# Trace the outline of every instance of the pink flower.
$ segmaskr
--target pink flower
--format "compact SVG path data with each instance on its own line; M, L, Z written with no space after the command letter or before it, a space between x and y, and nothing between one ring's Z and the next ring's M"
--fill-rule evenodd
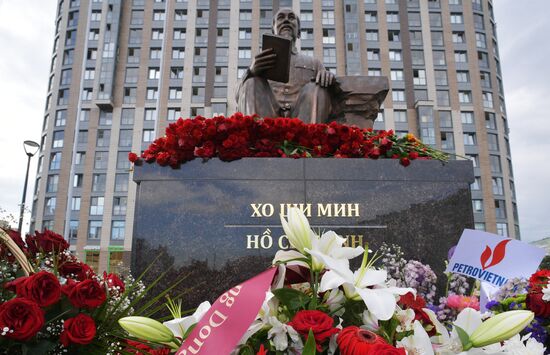
M480 307L479 306L479 302L478 297L472 296L449 295L447 299L447 307L455 309L459 312L466 308L472 308L479 311Z

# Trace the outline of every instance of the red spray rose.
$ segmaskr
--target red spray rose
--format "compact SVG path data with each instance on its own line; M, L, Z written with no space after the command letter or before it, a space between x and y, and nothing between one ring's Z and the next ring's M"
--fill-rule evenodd
M49 272L45 271L41 271L28 277L18 286L16 286L16 292L19 297L27 298L32 300L42 307L47 307L54 304L59 301L61 294L61 286L56 276Z
M120 294L124 293L125 289L125 285L123 281L115 274L114 273L108 274L104 271L104 280L107 286L111 291L116 292Z
M437 334L437 330L436 329L428 314L424 310L426 307L426 303L424 299L419 295L415 295L410 292L406 294L401 296L398 303L403 309L412 309L415 314L415 320L420 321L426 330L429 336L433 336Z
M75 317L66 319L63 325L63 330L60 336L60 340L62 344L66 347L73 343L76 344L85 345L91 343L94 338L96 334L96 326L94 320L88 315L80 313Z
M320 345L334 334L338 333L339 329L335 328L333 319L325 313L317 310L303 310L298 312L288 324L304 337L308 336L310 330L312 331L319 351L322 351Z
M67 241L60 235L47 229L42 233L36 231L34 236L27 236L27 243L31 251L36 253L41 251L46 253L53 252L60 253L68 249L69 245Z
M80 308L94 308L98 307L106 301L106 293L104 288L96 280L88 279L80 282L75 282L71 280L68 280L67 284L63 286L62 290L64 294L66 294L73 306Z
M15 298L0 305L0 330L6 328L10 330L3 336L19 341L27 341L37 334L44 324L45 320L44 312L34 301L23 298Z
M387 347L394 348L385 342L383 338L372 332L360 328L356 326L350 326L343 329L338 336L337 341L340 352L341 355L376 355L380 354L378 351ZM397 354L405 354L404 350L402 353L394 353Z
M536 293L529 293L526 298L526 304L528 309L534 312L536 316L546 318L550 317L550 302L547 302L542 299L543 295L540 291Z

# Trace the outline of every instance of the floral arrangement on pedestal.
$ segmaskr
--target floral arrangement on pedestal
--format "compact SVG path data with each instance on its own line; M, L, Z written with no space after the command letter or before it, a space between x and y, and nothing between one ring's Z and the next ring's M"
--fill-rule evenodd
M129 161L141 165L142 159L149 163L156 162L160 165L176 168L181 164L196 158L207 159L217 157L225 161L248 157L290 157L295 158L312 157L359 158L377 159L382 158L399 159L400 163L406 167L414 159L433 159L448 161L448 154L436 150L424 144L410 133L400 138L392 131L365 129L332 122L328 124L307 124L297 118L262 118L235 113L232 117L219 116L208 119L200 116L190 119L179 119L167 127L165 135L155 140L139 157L134 153L129 153Z
M233 354L246 355L269 354L336 354L349 355L372 354L487 354L500 353L523 354L543 354L544 346L531 337L518 335L534 318L534 312L527 310L514 310L484 316L469 303L462 307L464 300L458 300L462 308L455 318L444 323L440 322L436 313L428 305L424 297L434 298L431 270L417 262L405 262L406 270L398 280L389 277L392 268L375 267L384 256L361 247L345 247L345 239L332 232L317 233L311 229L308 220L298 208L291 208L286 219L281 216L283 228L293 249L278 251L272 263L278 267L278 272L256 318L242 337ZM121 319L119 323L133 337L147 343L151 351L176 351L210 307L210 303L204 302L191 317L181 317L180 307L172 301L169 306L173 319L162 323L146 317L130 317ZM358 270L351 270L349 260L357 257L363 258ZM418 289L407 287L407 283L414 284ZM449 295L445 304L450 307ZM423 279L425 275L430 279L426 283ZM394 260L400 263L400 259L394 255Z
M69 252L69 243L60 235L48 230L28 236L23 240L17 231L0 229L0 354L127 354L136 348L125 340L125 333L119 326L117 322L120 318L131 315L135 312L146 313L148 308L137 304L149 289L129 275L122 276L112 273L96 274L91 267L81 261Z

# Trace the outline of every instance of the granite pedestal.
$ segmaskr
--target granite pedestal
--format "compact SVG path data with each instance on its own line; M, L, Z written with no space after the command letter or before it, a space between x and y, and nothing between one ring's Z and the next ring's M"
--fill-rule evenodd
M317 230L333 230L347 238L350 246L367 243L374 250L383 242L400 244L407 258L414 258L432 266L441 280L448 249L458 241L463 229L473 227L473 217L469 186L474 179L471 161L454 161L444 164L438 161L413 161L409 167L400 166L398 160L248 158L230 162L224 162L214 159L204 162L197 160L184 164L178 169L149 164L135 167L134 180L138 185L138 191L133 232L132 271L137 275L160 253L164 254L146 278L146 283L164 271L170 269L168 277L159 287L166 287L183 273L188 277L178 288L195 287L185 298L184 307L191 308L206 299L213 301L222 292L268 267L277 249L289 247L280 224L279 214L286 211L289 205L298 204L309 217L311 225Z

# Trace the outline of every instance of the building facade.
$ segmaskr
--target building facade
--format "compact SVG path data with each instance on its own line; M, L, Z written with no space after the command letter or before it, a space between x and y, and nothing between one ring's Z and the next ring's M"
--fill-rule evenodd
M56 20L56 31L43 127L40 156L32 211L31 230L48 228L65 235L78 255L97 268L111 270L119 265L124 251L130 251L136 190L127 154L145 149L156 136L162 135L166 126L181 117L235 113L235 87L260 47L262 34L270 31L274 9L291 6L301 17L301 36L297 43L301 51L321 59L326 67L338 75L384 75L391 79L391 89L374 128L395 130L399 134L413 132L425 142L443 150L473 160L476 178L471 187L476 228L518 238L519 232L506 114L492 0L146 0L59 0Z

